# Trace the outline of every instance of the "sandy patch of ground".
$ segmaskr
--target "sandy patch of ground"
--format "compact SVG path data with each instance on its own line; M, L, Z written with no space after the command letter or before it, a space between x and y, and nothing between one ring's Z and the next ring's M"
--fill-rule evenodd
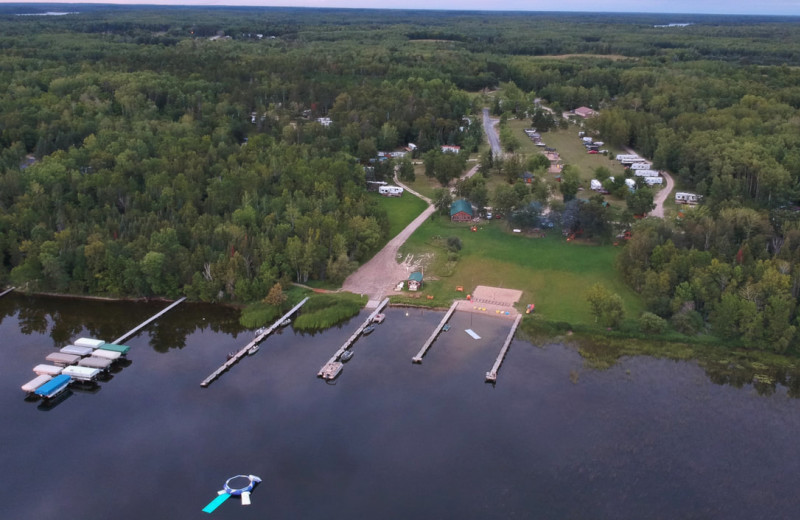
M471 295L471 300L460 300L457 310L462 311L480 313L506 318L514 318L520 313L514 308L514 304L519 301L522 295L522 291L517 290L487 286L477 286Z

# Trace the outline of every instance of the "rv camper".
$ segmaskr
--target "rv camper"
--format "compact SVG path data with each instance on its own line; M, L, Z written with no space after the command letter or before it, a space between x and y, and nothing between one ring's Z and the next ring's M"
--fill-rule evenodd
M394 186L381 186L378 190L381 195L398 197L402 195L403 191L404 191L402 187Z
M700 197L696 194L684 192L676 192L675 196L675 200L676 204L695 204L699 202Z

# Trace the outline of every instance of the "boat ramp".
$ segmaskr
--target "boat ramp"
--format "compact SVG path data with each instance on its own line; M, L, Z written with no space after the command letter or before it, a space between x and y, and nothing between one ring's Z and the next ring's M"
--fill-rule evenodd
M376 316L380 314L382 309L389 303L389 298L384 298L374 309L367 318L334 354L328 361L319 371L317 376L326 380L331 380L336 378L342 369L342 364L339 360L344 352L349 349L352 344L359 338L367 327L372 324Z
M497 378L497 374L504 359L510 346L510 344L514 336L516 330L523 316L520 313L516 318L495 362L491 370L487 372L485 377L486 382L496 383Z
M437 337L447 323L459 304L460 300L455 300L445 315L439 323L431 335L427 340L417 355L412 358L412 362L418 364L422 364L422 359Z
M206 387L219 377L227 370L235 364L251 350L255 347L268 336L282 325L284 321L290 318L294 314L308 301L308 297L306 297L288 312L280 318L269 327L262 332L252 341L246 345L234 354L221 366L200 383L202 387Z

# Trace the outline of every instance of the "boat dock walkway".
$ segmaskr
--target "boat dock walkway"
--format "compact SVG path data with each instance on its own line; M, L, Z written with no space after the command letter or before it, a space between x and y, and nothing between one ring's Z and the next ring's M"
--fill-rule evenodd
M0 292L0 297L2 297L15 290L15 287L12 287L6 290L1 293Z
M389 298L385 298L375 307L373 311L362 324L335 353L323 367L322 367L316 376L326 379L333 379L333 374L338 373L334 364L337 363L342 354L355 342L365 329L389 302Z
M443 318L437 326L434 331L425 343L417 355L412 358L413 363L422 364L422 359L437 337L456 309L459 303L459 300L455 300Z
M487 372L485 377L486 382L496 382L497 378L497 374L504 359L517 328L522 318L521 314L516 317L503 346L500 351L491 371Z
M250 342L237 352L221 366L200 383L202 387L206 387L219 377L223 373L245 356L250 349L257 345L278 328L285 320L290 318L295 313L310 299L306 297L294 307L261 333Z
M133 336L143 328L162 316L172 309L186 300L186 297L182 297L171 304L167 307L150 318L124 334L112 342L112 344L120 344L127 339Z

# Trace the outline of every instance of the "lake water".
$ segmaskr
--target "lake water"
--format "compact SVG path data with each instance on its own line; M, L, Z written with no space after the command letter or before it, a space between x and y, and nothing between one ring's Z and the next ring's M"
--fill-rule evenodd
M33 377L32 368L48 354L81 334L112 340L166 305L23 298L12 295L0 299L0 332L2 336L0 458L4 484L0 490L0 519L208 519L201 511L228 477L242 473L263 477L247 508L231 498L211 516L222 519L450 519L492 518L597 519L791 519L800 516L800 400L789 397L782 386L769 396L760 396L750 384L739 388L714 384L696 364L633 357L604 372L586 369L574 349L561 345L536 346L515 339L494 386L483 383L511 323L495 318L457 314L419 366L410 362L441 316L440 312L392 308L373 334L356 342L355 354L335 384L327 384L314 375L365 316L316 335L299 335L288 329L265 340L256 356L247 357L205 390L198 384L253 334L238 327L236 312L217 307L183 304L130 341L130 363L92 393L74 391L50 410L25 400L19 386ZM463 331L471 326L482 338L474 341Z

